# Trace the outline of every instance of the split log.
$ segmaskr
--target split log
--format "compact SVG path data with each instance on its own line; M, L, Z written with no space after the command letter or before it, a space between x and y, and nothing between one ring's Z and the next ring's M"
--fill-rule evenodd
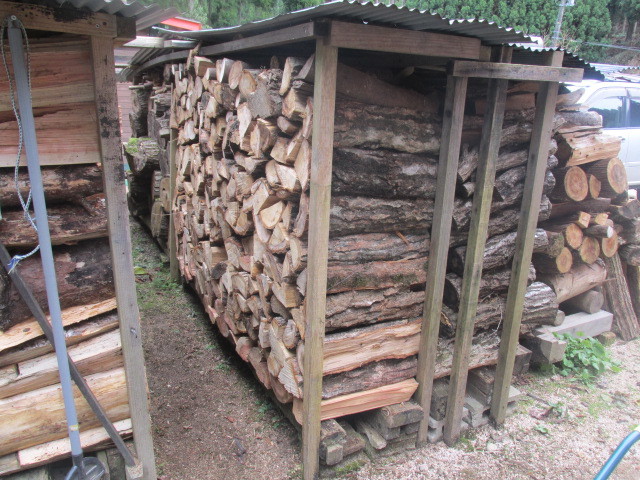
M588 173L594 175L601 183L601 195L612 198L627 191L629 187L625 167L621 160L617 158L599 160L588 167Z
M561 306L563 310L565 309L570 312L573 311L579 311L591 314L599 312L602 308L604 303L604 295L600 292L596 290L591 290L565 301Z
M603 286L604 293L609 300L609 308L614 317L613 324L614 330L623 340L628 341L636 338L640 336L640 324L636 315L630 295L630 292L622 266L619 255L616 254L610 258L604 258L604 263L607 273L607 281Z
M61 247L54 252L54 256L61 307L66 308L93 303L113 297L114 291L112 276L110 248L107 240L86 241L72 247ZM35 255L20 262L18 268L21 274L32 290L38 302L44 306L47 302L41 263L39 255ZM3 330L31 317L30 311L13 285L9 296L11 308L2 311L3 316L0 320L0 326Z
M83 240L107 237L106 206L104 194L98 194L81 200L83 206L76 204L54 204L48 208L48 223L51 235L52 245L72 244ZM29 249L35 247L38 243L37 233L25 218L23 210L17 211L3 211L0 226L0 242L7 248Z
M279 89L282 81L282 70L271 69L261 72L256 78L256 86L254 91L248 96L247 100L248 106L253 118L262 118L264 119L279 116L282 111L282 98L279 93Z
M282 96L286 95L291 85L291 81L297 76L303 66L305 65L306 59L299 57L287 57L284 66L282 74L282 80L281 85L279 89L279 94Z
M48 205L59 203L78 203L82 199L102 191L103 187L102 170L98 165L66 165L65 166L45 167L41 170L46 201ZM20 207L21 205L17 195L13 169L2 169L0 173L0 203L4 209L8 207ZM25 200L29 194L29 178L26 169L21 168L18 177L18 183L21 194Z
M575 166L616 157L620 151L621 141L620 137L605 134L595 135L569 135L558 135L558 150L557 155L560 161L567 166Z
M367 196L389 198L435 198L435 184L437 173L437 159L423 155L419 155L377 150L368 150L349 148L339 148L334 150L332 185L332 195Z
M592 174L588 174L589 197L594 199L600 197L602 186L601 182L596 176Z
M552 287L557 296L557 300L561 303L602 284L607 279L607 269L604 262L600 258L591 265L583 264L574 265L570 271L564 274L551 275L541 274L538 276L539 280Z
M67 433L60 384L43 388L17 396L0 400L0 416L4 419L0 425L0 455L5 455L25 448L66 437ZM124 370L120 368L86 377L87 384L96 396L111 421L118 421L129 417L129 411ZM98 427L100 423L80 392L74 387L74 397L79 421L84 429Z
M120 331L115 330L91 339L69 348L69 354L83 376L114 369L122 366L123 358L121 352ZM0 399L7 398L58 383L59 379L57 359L54 352L35 359L24 361L17 365L16 373L8 378L4 378L0 390Z

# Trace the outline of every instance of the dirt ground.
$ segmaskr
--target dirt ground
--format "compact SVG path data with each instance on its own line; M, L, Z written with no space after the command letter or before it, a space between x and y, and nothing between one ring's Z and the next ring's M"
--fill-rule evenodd
M272 404L246 366L211 324L194 294L170 281L166 259L143 229L132 220L132 229L139 301L142 317L143 339L151 397L151 411L158 468L161 480L292 480L300 478L299 434ZM616 343L609 351L623 366L622 372L606 374L588 387L574 379L539 373L528 373L516 384L527 396L519 402L516 414L508 419L504 428L497 430L487 426L468 433L451 449L441 443L409 451L393 457L374 459L365 465L349 464L335 474L335 478L359 480L416 479L558 479L592 479L621 439L640 422L640 341ZM636 444L611 478L619 480L640 480L640 444Z

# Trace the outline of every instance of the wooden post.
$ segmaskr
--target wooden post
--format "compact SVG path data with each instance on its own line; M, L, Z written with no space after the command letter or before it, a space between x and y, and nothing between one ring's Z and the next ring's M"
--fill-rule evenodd
M467 83L467 77L456 77L448 76L441 145L438 168L434 214L431 232L431 243L427 274L425 299L418 356L418 367L416 379L419 385L415 398L425 411L425 415L418 432L418 444L424 444L427 439L429 414L435 367L444 285L454 203L454 198L462 130Z
M181 280L179 268L179 263L177 257L177 240L174 219L175 193L177 170L175 160L177 145L178 130L173 128L170 133L169 148L170 189L171 207L169 214L169 251L170 273L170 278L177 283Z
M127 469L127 478L139 478L150 480L157 478L148 404L147 382L141 336L140 320L133 269L132 250L129 223L129 213L126 199L124 166L121 155L118 108L116 93L116 85L113 44L113 39L90 36L101 154L108 220L109 239L111 250L114 283L117 303L121 338L135 446L140 465L133 469Z
M537 224L547 164L548 148L553 126L558 88L558 82L543 82L538 93L536 112L531 139L528 162L514 257L512 264L511 278L504 317L496 375L493 391L490 415L493 422L497 425L504 423L517 346L518 342L530 263L532 254L534 234ZM551 63L555 67L562 62L562 52L552 52Z
M323 365L323 348L325 329L327 271L332 169L337 63L338 48L325 45L325 40L321 38L316 41L316 59L314 93L314 110L312 156L310 184L309 228L308 239L308 281L306 295L306 324L303 399L303 472L304 480L316 480L319 474L320 423Z
M483 260L495 181L496 165L500 144L508 84L508 80L489 80L487 106L476 172L476 188L474 193L461 293L445 420L444 431L444 442L451 446L459 438L466 390L470 350L472 341L483 265ZM510 62L511 49L502 49L502 61Z

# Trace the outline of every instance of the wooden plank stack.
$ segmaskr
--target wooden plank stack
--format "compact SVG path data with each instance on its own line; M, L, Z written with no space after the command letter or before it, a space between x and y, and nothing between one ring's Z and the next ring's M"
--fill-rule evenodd
M70 355L122 435L131 435L131 425L119 331L107 228L107 216L101 168L96 164L99 158L99 145L95 123L86 121L87 111L96 118L88 40L63 40L51 37L48 42L36 41L32 46L32 89L42 169L63 319ZM52 462L70 455L56 358L52 348L4 269L0 268L0 422L0 476ZM28 174L25 167L20 167L16 182L14 167L18 137L2 136L5 146L0 154L0 203L3 209L0 224L0 241L13 254L26 254L38 244L37 234L25 217L17 191L27 200L29 193ZM76 398L83 445L87 448L98 448L108 443L108 437L91 410L76 389ZM46 312L46 295L39 253L20 261L17 268ZM1 116L7 129L13 124L7 83L4 77L0 80ZM85 130L73 130L76 124L58 120L50 124L45 121L48 115L62 115L87 125L86 148L74 140ZM60 156L46 153L58 147Z
M274 58L267 69L238 60L203 58L193 51L185 65L165 65L173 77L171 128L177 129L176 192L172 202L180 272L198 293L212 322L252 367L258 379L282 404L293 403L293 414L301 422L305 322L306 262L313 109L314 58L287 57L283 64ZM339 63L338 67L328 273L322 416L324 420L376 409L408 400L415 390L416 357L424 296L438 152L440 146L442 79L434 76L391 81L391 72L368 73ZM495 364L501 323L509 281L535 105L535 88L525 82L511 86L503 132L470 369ZM565 137L575 125L597 149L611 153L616 142L600 134L594 115L560 107L572 103L570 94L561 95L554 128L558 139L550 141L547 178L535 242L536 259L531 271L523 321L524 334L541 325L556 325L563 320L553 282L536 281L538 264L541 272L570 271L590 259L588 249L568 248L571 237L558 225L569 224L576 208L551 218L558 205L575 205L561 195L562 188L573 195L576 174L567 174ZM463 265L465 256L486 86L479 82L470 87L471 106L465 119L443 311L436 378L449 375ZM587 222L583 229L600 246L610 232L608 223ZM602 184L608 168L599 163L590 170L589 185ZM160 82L153 87L161 92L167 87Z

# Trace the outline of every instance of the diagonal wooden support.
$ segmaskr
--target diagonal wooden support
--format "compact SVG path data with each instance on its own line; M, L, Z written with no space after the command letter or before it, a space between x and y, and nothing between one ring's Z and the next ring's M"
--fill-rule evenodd
M308 240L308 281L306 293L306 322L303 397L303 472L304 480L316 480L319 475L319 457L323 364L323 347L325 332L327 269L330 213L334 123L338 48L325 45L324 39L318 39L316 45L316 60L314 90L314 111L312 155L310 187L309 227Z
M467 78L449 76L447 80L447 88L443 115L444 119L437 177L436 193L426 285L426 295L423 314L421 335L418 356L418 369L416 377L419 385L416 395L416 399L426 413L418 432L418 445L427 442L428 423L434 375L445 277L454 203L454 198L463 122L467 83Z
M482 274L484 252L488 229L495 180L496 166L500 144L508 84L508 80L489 80L488 87L488 107L483 128L476 172L476 189L474 194L461 294L447 405L444 430L444 440L449 446L456 442L460 435L468 371L470 350L473 337L475 318L477 310L479 291ZM509 61L510 50L504 52L503 61Z
M527 279L533 248L534 232L537 224L547 164L548 148L553 126L558 88L558 82L546 82L541 84L536 105L536 115L533 127L520 217L514 257L512 265L511 279L504 316L498 362L493 391L490 415L493 422L497 425L504 423L519 334L527 284ZM562 63L562 56L555 56L553 60Z

